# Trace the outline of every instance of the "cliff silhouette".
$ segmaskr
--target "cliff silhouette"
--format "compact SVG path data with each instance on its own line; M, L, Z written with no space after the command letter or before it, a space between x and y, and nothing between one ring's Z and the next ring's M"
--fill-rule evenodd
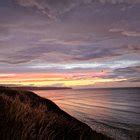
M87 125L71 116L62 110L54 103L51 100L43 98L30 91L27 91L5 87L0 87L0 140L107 140L111 139L102 134L98 133L94 131Z

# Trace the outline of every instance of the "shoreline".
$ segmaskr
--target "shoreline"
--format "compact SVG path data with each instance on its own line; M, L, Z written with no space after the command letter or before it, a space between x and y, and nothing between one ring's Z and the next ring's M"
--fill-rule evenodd
M51 101L51 100L43 98L32 92L28 91L20 90L16 90L12 88L2 87L0 87L0 104L3 104L7 109L7 106L5 102L5 100L10 104L9 109L16 101L17 106L14 111L16 112L13 116L13 114L9 116L8 117L16 118L17 114L19 115L17 111L19 110L18 106L22 105L24 109L24 105L25 106L28 106L29 110L26 110L31 116L31 111L33 114L37 112L34 111L35 108L39 113L36 115L38 116L43 113L44 118L40 117L41 118L36 120L38 121L34 121L33 122L34 118L31 118L32 123L36 126L39 120L40 123L40 119L44 121L46 121L46 123L42 126L47 129L46 133L49 135L50 128L48 128L48 123L52 122L51 126L52 124L53 130L51 127L51 131L54 131L56 136L52 136L57 138L58 134L56 133L59 133L59 138L60 136L65 139L69 139L71 138L77 140L82 138L84 140L93 140L91 139L100 140L107 140L112 139L102 134L97 132L93 130L86 124L78 120L59 108L56 104ZM20 129L19 128L18 133L21 133L23 128L25 124L21 121L21 118L25 121L25 120L30 122L27 117L22 118L26 113L23 109L23 115L19 114L21 115L18 119L18 123L20 122L22 125ZM38 128L41 133L42 127L41 129L42 125L38 125L40 126L34 128L36 131L36 136L38 133ZM12 113L8 111L10 110L6 110L1 107L0 108L1 112L5 112L7 114ZM7 128L6 124L1 120L0 121L4 124L0 127L6 129L5 131L9 131L5 128ZM54 120L53 121L51 117L49 119L51 120L47 120L45 119L49 117L47 116L52 116L56 119ZM17 121L13 120L15 121L10 122L16 127L17 123ZM6 118L7 116L8 115L6 115L2 117ZM0 135L4 135L1 131ZM31 136L28 133L29 137ZM12 125L11 130L13 127ZM0 118L2 118L1 115ZM41 105L41 110L40 108Z

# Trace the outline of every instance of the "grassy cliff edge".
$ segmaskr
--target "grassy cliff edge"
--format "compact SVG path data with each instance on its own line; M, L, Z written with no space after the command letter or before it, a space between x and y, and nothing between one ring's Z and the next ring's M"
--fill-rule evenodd
M68 114L59 108L56 104L49 100L41 97L29 91L18 90L6 87L0 87L0 139L3 140L109 140L110 138L94 131L87 125L81 122Z

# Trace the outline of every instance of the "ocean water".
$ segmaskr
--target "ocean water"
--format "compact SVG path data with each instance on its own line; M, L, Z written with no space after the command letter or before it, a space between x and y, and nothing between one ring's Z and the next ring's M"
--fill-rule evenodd
M96 132L101 132L117 140L136 140L140 139L140 88L132 88L128 89L89 89L83 90L85 89L79 90L74 89L66 90L46 90L34 91L34 92L43 97L51 99L54 102L61 108L73 116L89 125L92 129L98 131Z

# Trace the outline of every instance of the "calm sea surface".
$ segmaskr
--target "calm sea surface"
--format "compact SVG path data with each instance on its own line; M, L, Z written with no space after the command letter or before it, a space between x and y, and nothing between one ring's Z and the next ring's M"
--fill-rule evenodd
M94 130L101 132L116 139L117 140L132 140L139 139L140 133L140 88L134 89L101 89L77 90L73 89L69 90L50 90L46 91L42 90L38 91L33 91L39 95L50 99L56 103L62 109L78 119L88 124Z

